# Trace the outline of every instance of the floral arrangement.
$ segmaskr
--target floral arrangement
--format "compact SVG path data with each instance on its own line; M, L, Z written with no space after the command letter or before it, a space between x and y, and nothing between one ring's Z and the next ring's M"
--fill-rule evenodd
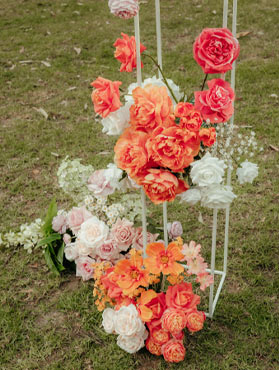
M179 237L165 248L164 243L158 242L148 244L146 250L147 257L143 257L141 251L131 249L128 259L119 261L113 266L108 262L95 263L94 268L94 287L93 294L96 298L95 303L99 311L103 311L102 318L102 324L106 333L118 335L117 340L118 346L128 353L134 353L145 346L149 352L158 356L163 355L165 360L171 362L179 362L183 360L186 352L183 342L184 334L183 330L187 328L191 334L202 329L205 319L205 314L197 309L201 297L193 292L192 283L184 281L196 275L195 282L199 284L200 290L205 290L213 281L213 277L206 271L207 265L200 254L201 246L192 241L189 245L183 244L183 240ZM187 262L188 270L180 263L184 261ZM165 291L164 287L167 279L169 284Z

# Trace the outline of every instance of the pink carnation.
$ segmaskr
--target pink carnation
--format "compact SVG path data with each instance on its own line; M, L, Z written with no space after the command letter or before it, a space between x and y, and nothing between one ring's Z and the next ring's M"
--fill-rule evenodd
M87 210L85 206L78 208L77 207L73 207L71 211L69 212L68 217L68 223L70 228L76 236L80 228L82 223L92 217L92 214L88 211Z
M143 248L143 234L142 227L139 227L135 229L135 235L133 239L132 244L133 248L137 249L138 250L142 250ZM149 232L147 232L147 244L154 243L156 240L159 234L153 234Z
M109 0L108 4L110 9L111 13L121 18L128 19L137 15L139 9L138 0Z
M111 237L118 243L118 247L120 251L127 251L128 249L131 245L133 241L135 234L135 230L133 227L133 223L129 221L126 219L117 219L116 223L112 226L111 231Z
M84 281L88 280L92 278L94 269L93 268L93 263L95 263L95 260L89 257L80 257L75 260L76 264L76 276L78 276L82 277L83 281Z
M52 223L52 227L54 231L60 233L60 234L64 234L66 231L68 225L67 224L67 217L61 213L53 218Z

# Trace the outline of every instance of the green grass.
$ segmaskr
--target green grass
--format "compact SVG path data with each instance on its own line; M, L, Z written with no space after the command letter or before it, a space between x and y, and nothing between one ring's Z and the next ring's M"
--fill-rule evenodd
M27 369L114 369L198 369L237 369L246 370L279 368L279 315L278 302L279 280L279 231L279 178L278 153L269 146L279 146L279 101L270 94L279 94L279 50L278 0L239 1L238 18L238 31L252 31L249 35L240 39L241 50L237 70L236 126L252 126L264 150L256 159L261 171L253 185L234 188L238 196L231 209L230 241L228 274L213 320L207 320L204 330L186 338L187 355L185 361L178 365L171 365L143 350L134 355L128 355L117 347L114 336L106 335L101 328L101 316L94 308L92 294L92 282L84 283L68 273L58 278L49 273L39 250L28 256L22 247L2 250L0 256L0 284L2 288L0 315L0 365L2 370ZM113 144L115 140L101 133L101 125L95 121L90 95L90 82L100 75L110 79L123 81L123 90L135 79L135 74L119 73L119 64L113 57L112 45L121 32L133 34L133 20L124 21L110 16L106 0L61 1L29 0L0 1L0 76L1 92L0 159L1 181L0 197L1 231L5 232L44 214L52 196L56 195L61 207L67 204L57 185L56 172L60 162L68 153L72 158L81 157L84 163L100 168L113 158ZM222 2L161 0L164 70L186 92L198 89L203 77L200 69L192 58L192 42L204 27L220 27L222 18ZM210 212L201 210L205 224L198 223L199 209L175 204L169 206L169 219L183 222L185 240L198 240L203 244L208 261L212 218ZM156 41L153 0L141 4L141 39L154 56ZM224 219L220 211L218 241L218 262L222 257L219 252L222 247ZM155 70L147 59L143 71L145 76L152 76ZM42 108L50 115L47 121L34 108ZM158 207L152 213L159 220L162 211ZM82 48L79 56L74 47ZM103 151L111 151L106 155L99 155ZM47 68L41 61L51 63ZM20 61L31 61L25 65Z

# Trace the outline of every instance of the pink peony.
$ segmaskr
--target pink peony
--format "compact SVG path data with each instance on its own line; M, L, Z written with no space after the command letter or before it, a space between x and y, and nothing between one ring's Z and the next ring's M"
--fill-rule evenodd
M76 266L76 276L78 276L82 277L83 281L84 281L88 280L92 278L94 269L93 268L93 263L95 263L95 260L89 257L80 257L75 260Z
M112 240L106 240L101 246L96 249L96 254L102 259L111 261L112 260L118 259L119 255L119 250L116 241Z
M138 250L142 250L143 248L143 236L142 227L139 227L135 229L135 234L134 238L132 242L132 247ZM154 243L156 240L159 234L153 234L149 232L147 232L147 244Z
M138 14L139 9L138 0L109 0L108 5L112 14L121 18L128 19L133 17Z
M64 234L66 231L68 225L67 224L67 217L62 213L54 217L52 221L52 227L54 231L60 233L60 234Z
M172 223L168 223L167 226L168 234L170 239L174 239L182 235L183 231L183 229L181 223L179 221L175 221Z
M128 249L131 245L133 241L135 234L135 230L133 227L133 223L124 218L122 220L118 218L115 224L112 226L111 231L111 238L116 241L117 244L120 251L127 251Z
M233 114L234 110L233 103L235 96L234 92L229 83L221 79L211 79L208 83L209 90L203 91L199 91L195 92L195 108L201 112L202 116L205 121L209 120L211 124L218 123L222 123L228 121Z
M78 208L77 207L73 207L71 211L69 212L68 217L68 224L70 228L76 236L80 228L82 223L92 217L92 214L88 211L87 210L85 206Z

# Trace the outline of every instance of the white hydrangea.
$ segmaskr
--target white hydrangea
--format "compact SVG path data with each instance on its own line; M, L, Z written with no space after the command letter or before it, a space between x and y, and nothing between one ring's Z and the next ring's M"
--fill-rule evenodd
M258 176L258 168L257 164L252 163L246 160L245 162L241 163L241 167L238 168L236 172L238 177L238 180L240 184L248 183L252 183L254 179Z
M202 193L201 202L202 206L209 208L226 208L236 197L236 195L232 192L232 188L230 186L226 186L217 184L213 184L212 186L206 187L202 189Z
M226 167L224 161L210 155L210 153L206 153L204 157L200 160L194 162L190 164L192 168L190 173L193 183L199 186L208 186L212 184L219 184L223 181L224 171Z
M102 132L112 136L116 135L120 135L124 130L124 129L129 127L130 116L130 112L129 110L132 104L133 103L128 102L124 106L120 108L116 111L111 113L105 118L104 117L101 121L103 128Z
M143 81L142 86L143 87L144 87L149 84L155 85L161 87L161 86L165 86L167 87L163 80L159 79L155 76L151 77L153 78L148 78ZM171 79L167 79L167 81L174 94L176 98L179 102L184 95L180 90L179 86L176 85ZM138 87L137 83L133 83L129 85L128 90L128 95L125 95L125 98L126 102L129 102L133 104L134 102L132 95L132 91L137 87ZM175 104L176 104L169 90L168 89L168 94L172 100L174 105Z

